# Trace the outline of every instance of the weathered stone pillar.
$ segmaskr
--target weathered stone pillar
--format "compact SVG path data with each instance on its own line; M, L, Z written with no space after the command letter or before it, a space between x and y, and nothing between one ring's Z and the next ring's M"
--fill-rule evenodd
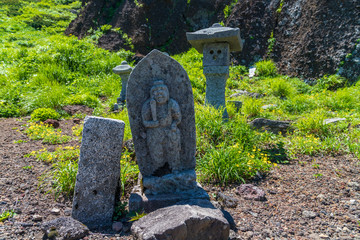
M120 166L121 150L118 146L122 146L125 125L123 121L116 120L97 117L86 117L84 124L83 133L78 170L76 181L72 212L72 217L78 220L90 228L97 228L108 227L112 225L112 218L114 211L116 197L116 193L120 192Z
M119 105L123 105L126 99L126 89L129 76L132 70L132 67L125 61L123 61L120 65L113 68L113 72L121 77L122 83L122 87L120 95L117 99L117 103L114 104L114 110L118 110L119 106Z
M230 55L230 51L242 51L242 42L240 36L240 29L223 27L218 23L209 28L204 29L191 33L187 33L187 38L188 40L196 50L203 54L204 58L203 57L204 74L206 78L206 98L205 102L217 108L224 107L224 113L223 115L226 119L227 115L225 100L225 91L226 81L229 75Z

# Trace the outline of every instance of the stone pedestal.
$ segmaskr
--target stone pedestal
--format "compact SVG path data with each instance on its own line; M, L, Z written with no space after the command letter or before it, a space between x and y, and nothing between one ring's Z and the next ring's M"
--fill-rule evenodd
M125 61L123 61L120 65L113 68L113 72L121 77L122 83L122 87L120 95L117 99L117 103L114 104L114 110L118 110L120 106L124 104L126 99L127 84L129 76L132 70L132 67Z
M224 110L223 117L227 119L228 115L226 110L225 97L225 93L226 81L229 76L230 55L230 51L242 51L242 42L240 36L240 29L234 28L224 27L217 23L214 23L211 27L187 34L187 39L198 52L203 53L204 59L203 57L204 74L206 77L206 102L216 108L222 107Z
M142 211L149 213L154 211L158 209L174 205L180 202L186 202L200 199L209 201L209 197L206 191L198 184L194 188L186 191L174 191L173 193L151 194L146 194L142 193L142 190L140 185L135 186L130 196L129 203L129 211L141 212Z
M204 67L203 71L206 78L206 96L205 103L213 106L217 108L218 108L220 107L224 109L223 117L228 117L227 110L226 112L225 95L225 91L226 81L229 75L229 67L227 66L204 66Z

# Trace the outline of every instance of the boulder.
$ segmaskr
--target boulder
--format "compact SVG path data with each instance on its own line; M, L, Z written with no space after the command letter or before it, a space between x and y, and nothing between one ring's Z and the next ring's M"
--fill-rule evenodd
M228 222L223 216L221 211L213 206L210 202L205 200L186 204L186 203L159 209L143 217L132 225L131 230L135 240L163 240L167 239L186 240L228 240L230 227Z
M44 233L44 239L54 239L71 240L75 240L84 238L89 232L89 230L85 225L78 221L70 217L61 217L42 223L41 228Z
M265 192L261 189L251 184L241 184L237 189L237 194L238 194L248 200L262 201L266 201Z
M280 133L285 133L290 130L292 130L291 122L289 121L285 121L273 120L262 118L257 118L255 119L249 123L253 128L265 130L272 132L276 134Z

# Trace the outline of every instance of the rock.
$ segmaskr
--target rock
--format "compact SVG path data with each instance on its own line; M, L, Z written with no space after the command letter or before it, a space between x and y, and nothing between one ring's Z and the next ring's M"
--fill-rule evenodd
M189 201L193 199L202 199L209 200L209 197L206 191L202 189L200 185L196 188L191 190L186 191L182 191L170 193L156 194L143 194L139 185L134 187L129 200L129 211L139 211L143 210L147 213L155 211L157 209L166 207L177 204L182 201Z
M35 214L35 215L32 216L32 220L35 222L38 222L43 220L42 216L40 215Z
M230 232L228 240L241 240L241 239L234 230L230 230Z
M52 119L46 119L48 120L44 121L44 124L46 124L53 127L54 128L58 128L60 125L59 121Z
M216 195L216 200L220 202L224 206L230 208L236 208L237 204L238 204L238 200L232 197L225 195L224 193L218 192Z
M245 199L249 200L262 201L266 201L265 192L261 189L251 184L242 184L237 188L237 192L236 193L243 197Z
M237 112L241 110L242 106L243 103L240 101L227 101L228 104L233 104L234 105Z
M276 108L279 106L275 104L267 104L269 105L265 105L261 107L261 108L265 110L268 109Z
M238 97L244 95L254 98L258 99L259 98L263 97L263 95L258 93L249 92L245 90L237 90L237 92L231 95L230 98Z
M50 210L50 213L54 215L59 215L60 213L60 209L54 208Z
M266 130L274 133L277 134L281 132L281 133L285 133L292 130L291 122L289 121L285 121L273 120L262 118L257 118L255 119L249 123L253 128L257 129Z
M131 231L135 239L142 240L170 239L183 240L191 239L192 240L228 240L230 227L226 219L222 215L221 211L212 206L208 200L198 205L187 204L183 205L176 205L159 209L143 217L132 225Z
M45 235L44 237L50 238L51 239L55 237L56 235L56 239L71 240L75 240L84 238L89 232L89 230L85 225L78 221L70 217L61 217L50 221L44 222L41 226L41 228Z
M78 124L80 124L81 120L82 119L76 118L74 118L73 121L73 123Z
M98 23L109 23L113 24L113 30L120 27L122 32L131 38L131 42L134 47L134 52L146 54L152 49L164 48L168 52L172 54L177 54L186 51L190 46L186 39L186 31L190 31L200 29L206 27L220 19L219 14L223 15L223 9L230 3L216 0L198 1L167 1L156 4L149 0L139 2L140 7L137 2L131 1L123 2L119 5L117 0L90 0L81 10L77 18L71 22L65 34L73 34L81 38L85 37L88 33L88 29L93 28L93 19L97 19ZM115 31L107 31L99 40L99 45L108 50L117 51L121 49L131 50L129 43L122 35ZM168 29L173 29L176 27L177 32L169 33ZM110 8L114 14L109 14ZM99 11L99 9L104 9L104 11Z
M329 239L329 236L325 234L319 234L320 239Z
M360 191L360 184L356 182L349 182L348 185L350 187L357 191Z
M76 181L72 212L72 217L80 221L85 224L90 228L107 227L111 227L116 195L120 187L119 183L120 175L120 165L121 151L118 146L122 146L125 125L122 121L97 117L86 117L84 123L78 171Z
M121 232L121 231L123 228L123 224L120 222L114 222L112 225L112 229L117 232Z
M303 210L305 211L302 212L302 216L305 218L313 219L317 217L318 215L318 214L312 211Z
M132 139L128 139L130 140L125 141L123 145L123 147L125 147L128 151L129 152L135 152L133 140Z
M342 121L346 121L346 118L332 118L330 119L326 119L324 120L324 124L328 124L335 123Z

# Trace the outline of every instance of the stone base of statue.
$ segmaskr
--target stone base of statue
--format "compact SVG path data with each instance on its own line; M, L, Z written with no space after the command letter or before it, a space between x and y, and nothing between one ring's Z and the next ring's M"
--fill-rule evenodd
M142 179L142 187L139 185L135 186L130 196L129 203L129 211L137 211L135 212L143 211L147 213L169 206L174 205L180 202L184 202L199 199L209 200L209 197L207 193L196 180L196 172L191 170L168 174L161 177L146 177Z

